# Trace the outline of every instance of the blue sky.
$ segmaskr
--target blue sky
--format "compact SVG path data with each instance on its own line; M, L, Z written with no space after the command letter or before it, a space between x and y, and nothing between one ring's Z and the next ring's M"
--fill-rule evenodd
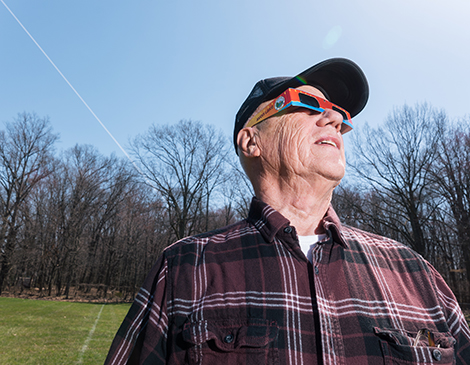
M214 125L230 137L236 112L256 81L270 76L292 76L318 62L331 57L348 57L361 66L369 80L371 94L367 108L353 121L358 131L365 122L375 126L382 123L393 107L425 101L438 108L444 108L453 119L468 114L468 98L470 94L470 21L470 0L424 0L368 1L256 0L170 0L122 0L2 0L9 7L118 141L125 149L129 139L146 131L151 124L171 124L183 119L191 119ZM125 156L0 1L0 122L11 121L20 112L34 112L40 116L48 116L55 132L60 134L59 150L78 144L92 144L103 154Z

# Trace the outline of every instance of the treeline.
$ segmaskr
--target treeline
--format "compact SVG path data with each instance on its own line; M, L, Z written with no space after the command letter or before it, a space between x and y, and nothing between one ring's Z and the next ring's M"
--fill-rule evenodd
M0 235L0 288L16 292L26 286L35 287L39 295L72 297L79 291L83 294L95 289L98 296L105 297L113 289L123 300L132 298L162 250L168 245L185 236L221 227L238 219L246 208L246 182L234 164L233 151L229 149L228 139L212 128L197 122L185 121L169 126L152 126L147 133L134 139L130 148L135 163L114 156L105 157L90 145L76 146L59 155L55 155L54 144L57 140L50 127L47 119L26 113L19 116L0 133L1 230Z
M77 146L59 154L53 149L58 138L52 131L47 119L25 113L10 121L0 133L0 224L0 290L19 291L24 285L31 286L39 295L72 297L79 291L85 293L93 289L102 297L113 295L123 300L132 298L163 249L180 238L226 225L246 216L252 193L247 180L241 172L229 138L209 126L193 121L182 121L176 124L161 126L154 125L144 134L130 141L129 151L133 164L123 158L102 156L93 146ZM445 278L463 304L470 302L470 186L470 119L466 117L451 124L445 112L424 104L394 109L380 129L361 125L347 137L353 143L347 154L348 165L347 176L336 190L333 203L342 221L347 224L395 239L410 246L431 262Z

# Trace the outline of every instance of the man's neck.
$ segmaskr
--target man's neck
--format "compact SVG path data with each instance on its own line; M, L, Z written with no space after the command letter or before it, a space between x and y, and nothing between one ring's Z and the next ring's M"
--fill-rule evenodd
M261 200L271 206L288 219L295 228L298 234L303 236L324 233L321 223L329 207L335 184L330 181L317 181L313 184L306 181L289 182L288 184L278 181L275 183L263 179L259 181L259 186L255 188L256 196Z

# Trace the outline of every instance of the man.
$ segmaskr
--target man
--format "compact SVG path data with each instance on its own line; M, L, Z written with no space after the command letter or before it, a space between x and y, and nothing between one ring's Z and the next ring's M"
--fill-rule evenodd
M352 129L351 117L363 110L368 98L368 86L364 74L356 64L346 59L331 59L315 65L294 78L273 78L259 81L237 113L234 132L234 143L242 165L256 192L248 216L245 220L216 231L184 239L167 248L148 277L116 336L107 359L108 364L430 364L470 364L470 331L454 296L441 277L422 257L397 242L342 225L330 204L332 193L344 175L345 161L342 134Z

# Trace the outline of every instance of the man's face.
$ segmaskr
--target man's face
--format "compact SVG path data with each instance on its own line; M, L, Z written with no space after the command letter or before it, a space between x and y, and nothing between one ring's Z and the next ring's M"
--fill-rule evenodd
M312 177L326 179L338 184L345 173L345 159L343 139L340 131L343 118L337 111L327 110L322 113L302 108L298 108L291 112L280 116L274 116L259 124L261 156L269 170L287 178L298 177L311 180ZM305 85L297 88L312 94L325 98L319 90L309 85ZM257 110L261 110L269 101L262 104Z

